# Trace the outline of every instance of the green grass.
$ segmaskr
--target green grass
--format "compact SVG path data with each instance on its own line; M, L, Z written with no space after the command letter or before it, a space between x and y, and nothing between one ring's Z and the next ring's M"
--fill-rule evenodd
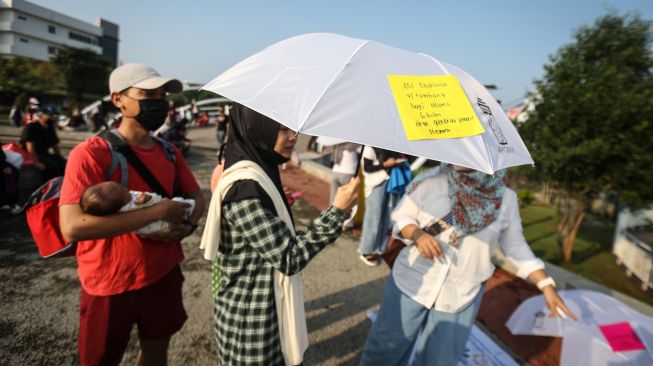
M612 222L588 215L580 229L574 248L571 262L561 262L556 237L556 212L554 207L539 205L530 205L520 210L521 214L525 237L537 257L562 267L581 276L618 291L649 304L653 306L653 298L641 289L636 281L626 276L623 269L618 266L612 253L612 247L614 236L614 226Z

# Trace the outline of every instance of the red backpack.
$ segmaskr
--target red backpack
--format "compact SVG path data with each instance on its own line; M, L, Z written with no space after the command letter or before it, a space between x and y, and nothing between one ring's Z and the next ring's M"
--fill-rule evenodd
M45 258L70 256L75 255L76 243L67 243L62 236L59 224L59 199L61 188L63 181L63 177L55 177L48 181L34 192L30 197L25 207L27 222L41 257Z
M35 191L29 198L23 208L25 212L28 225L41 257L48 258L74 256L76 252L77 242L68 242L64 239L60 229L59 214L59 199L64 177L56 177L49 180ZM121 171L121 184L126 187L128 180L128 161L120 149L125 148L126 144L118 134L108 131L100 135L107 143L111 152L111 163L105 177L108 181L118 167ZM153 139L162 145L167 158L174 163L176 159L174 151L168 143L158 138Z

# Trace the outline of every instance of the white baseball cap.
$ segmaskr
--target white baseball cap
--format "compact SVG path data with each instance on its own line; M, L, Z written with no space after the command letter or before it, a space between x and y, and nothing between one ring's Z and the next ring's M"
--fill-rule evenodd
M183 89L182 83L178 80L173 78L165 78L148 65L136 63L125 64L113 70L109 79L109 84L110 92L121 92L131 87L149 90L158 88L164 85L166 91L172 93L181 92Z
M28 101L29 103L34 105L38 105L39 103L38 99L34 97L30 97Z

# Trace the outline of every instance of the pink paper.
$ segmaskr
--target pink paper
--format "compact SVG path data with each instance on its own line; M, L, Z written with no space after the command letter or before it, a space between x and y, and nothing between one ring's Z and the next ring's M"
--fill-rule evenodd
M628 322L622 322L613 324L598 326L606 339L613 350L615 352L638 350L644 350L645 347L631 326Z

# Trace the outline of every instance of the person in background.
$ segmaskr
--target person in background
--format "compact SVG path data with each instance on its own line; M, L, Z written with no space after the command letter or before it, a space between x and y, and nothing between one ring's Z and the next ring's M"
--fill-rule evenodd
M225 141L224 140L226 136L227 129L228 123L228 118L225 114L221 113L217 115L216 130L216 136L218 143L219 147L221 147Z
M159 128L154 131L154 136L163 137L166 132L175 126L176 122L177 114L175 110L175 105L174 101L169 101L168 104L165 120L163 124Z
M67 122L63 128L64 130L69 131L85 131L89 129L83 117L77 108L74 108L72 114L72 115Z
M210 118L208 112L204 112L201 116L197 121L197 125L200 127L204 127L208 125Z
M464 351L481 302L485 281L491 277L495 268L491 261L492 252L499 247L511 263L518 268L517 276L531 279L543 293L548 307L554 316L577 318L566 306L555 290L555 281L544 272L544 263L535 257L523 235L518 202L516 193L504 185L505 171L498 171L494 176L455 165L442 164L421 174L409 186L406 194L392 214L394 236L408 245L402 249L394 263L376 320L369 331L360 364L364 366L389 365L407 365L412 349L416 349L413 366L457 365Z
M59 140L52 116L53 112L47 109L43 109L35 112L37 122L25 124L21 139L24 143L26 152L31 155L35 163L35 168L43 172L43 178L47 180L64 174L66 164L66 160L63 156L59 147Z
M21 207L18 205L19 191L19 166L14 165L8 158L7 154L13 154L18 155L17 153L11 152L6 152L0 148L0 209L9 210L11 214L16 215L22 211Z
M172 122L175 122L176 118L175 113L176 115L175 108L176 106L174 101L170 100L168 103L167 119Z
M101 104L99 107L94 110L91 116L91 120L93 124L93 132L99 132L100 130L108 128L106 122L106 116L104 112L104 109Z
M162 138L176 146L182 153L185 157L191 146L191 140L187 138L187 125L188 121L184 119L180 122L177 123L163 134Z
M11 109L10 112L9 117L12 125L16 127L20 127L24 117L24 114L18 104L14 104Z
M389 178L388 170L405 162L398 153L382 149L365 146L362 153L365 194L365 212L363 222L362 233L358 249L359 259L369 266L377 266L379 262L379 255L386 251L388 232L390 225L390 213L397 201L397 197L386 191Z
M332 171L331 189L330 194L330 202L332 203L338 189L349 182L356 174L358 163L362 149L361 145L353 143L342 143L334 146L332 158L333 162ZM353 227L353 221L351 217L343 223L345 229L349 229ZM353 211L351 215L355 214Z
M198 122L199 114L199 109L197 105L197 103L195 99L192 99L191 102L190 113L191 111L191 124L195 124Z
M28 105L25 113L24 113L22 125L25 125L37 121L37 118L36 114L40 109L40 103L38 99L34 97L30 97L28 101Z

